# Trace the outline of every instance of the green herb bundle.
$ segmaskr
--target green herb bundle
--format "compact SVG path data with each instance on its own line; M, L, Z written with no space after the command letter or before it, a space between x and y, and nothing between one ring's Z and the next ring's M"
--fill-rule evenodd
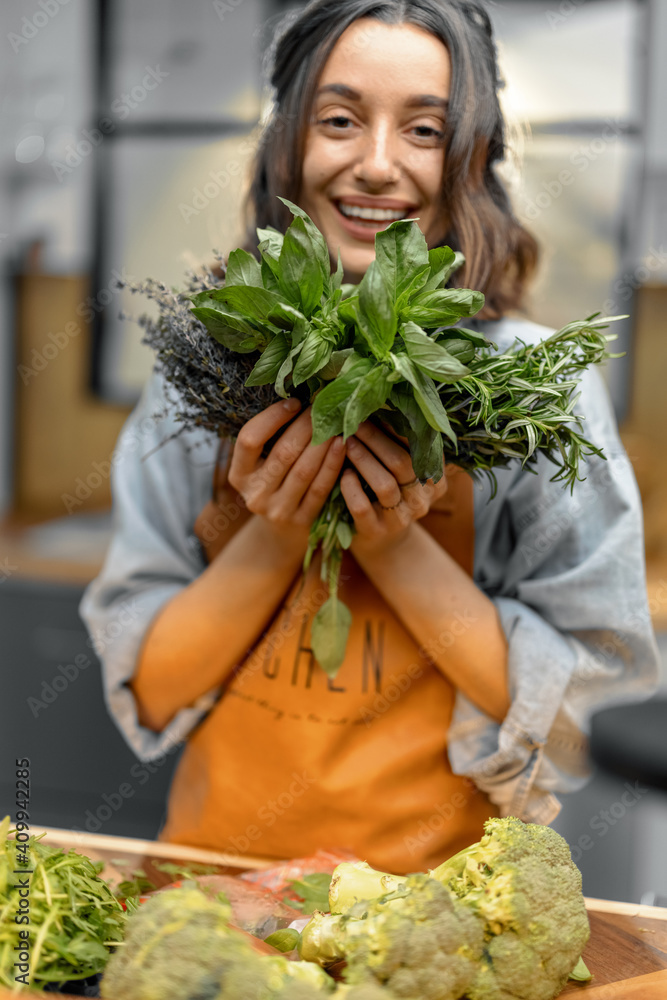
M126 914L106 882L99 877L104 862L94 862L72 850L67 853L42 843L39 837L31 836L22 845L9 835L9 816L0 823L0 983L11 988L26 984L40 989L49 983L60 983L87 978L103 971L109 958L111 948L122 941ZM19 956L27 954L27 962L21 962ZM13 964L28 965L28 971Z
M283 198L295 218L284 235L273 229L258 229L260 260L240 248L229 254L224 284L191 294L192 313L225 350L252 357L253 365L245 382L246 389L271 386L278 397L294 395L311 404L314 445L339 434L348 439L365 419L382 419L398 436L407 438L415 472L421 482L440 480L447 460L472 473L485 472L494 479L493 470L517 460L530 469L540 451L557 466L554 477L573 487L582 456L602 453L581 435L581 422L575 413L577 372L608 357L607 342L614 338L601 332L611 320L594 317L572 323L537 345L517 344L499 354L480 332L458 324L481 310L485 299L479 291L447 287L452 274L463 262L463 256L444 246L429 250L416 220L397 221L375 236L375 257L359 285L344 285L342 261L332 274L326 241L305 211ZM322 578L328 582L330 596L313 619L310 644L321 667L333 677L343 660L352 614L336 597L342 553L351 543L355 532L338 483L311 531L304 572L318 546L322 551Z

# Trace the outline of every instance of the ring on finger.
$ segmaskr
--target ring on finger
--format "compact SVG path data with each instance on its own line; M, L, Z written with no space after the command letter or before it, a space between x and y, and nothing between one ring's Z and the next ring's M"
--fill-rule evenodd
M391 506L385 506L381 504L380 505L383 510L387 511L391 511L396 509L397 508L404 502L402 496L397 503Z

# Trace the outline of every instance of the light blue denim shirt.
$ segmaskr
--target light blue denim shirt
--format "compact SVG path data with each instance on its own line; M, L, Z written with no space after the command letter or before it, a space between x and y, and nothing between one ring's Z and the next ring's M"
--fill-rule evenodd
M537 476L515 465L497 472L498 490L493 498L486 476L475 485L475 582L494 602L508 640L511 709L500 725L458 692L449 737L449 760L455 773L469 776L502 811L533 822L550 823L560 809L555 793L577 790L588 779L586 725L591 712L603 706L647 697L657 686L659 658L647 604L641 504L632 468L620 442L611 406L598 371L584 373L576 410L584 419L584 435L603 449L607 459L586 459L574 491L550 480L556 468L540 456ZM178 713L159 735L139 725L135 701L127 683L135 671L139 649L150 622L165 603L201 573L206 565L192 526L210 497L219 439L207 432L188 432L169 440L180 427L171 416L157 416L165 407L165 382L154 374L122 431L112 462L114 533L101 574L87 587L80 610L102 664L108 710L140 759L151 760L183 740L210 708L219 692L212 692ZM506 319L478 326L503 351L518 337L527 342L543 339L552 331L522 320Z

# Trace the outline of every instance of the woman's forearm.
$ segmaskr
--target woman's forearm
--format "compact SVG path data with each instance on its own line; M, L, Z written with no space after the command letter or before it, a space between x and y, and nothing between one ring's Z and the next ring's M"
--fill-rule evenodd
M189 705L225 681L265 628L301 567L307 543L307 532L302 536L274 530L262 517L253 516L239 530L202 574L167 603L153 621L144 640L131 686L137 700L140 723L156 731L161 731L178 710Z
M510 706L507 676L507 641L493 603L423 527L415 522L395 546L366 553L361 545L351 550L364 571L420 645L456 688L492 718L501 722Z

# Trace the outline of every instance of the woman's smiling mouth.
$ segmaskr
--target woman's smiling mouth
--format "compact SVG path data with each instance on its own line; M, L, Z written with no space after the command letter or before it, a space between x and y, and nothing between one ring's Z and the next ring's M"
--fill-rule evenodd
M401 205L394 202L393 205L382 204L382 199L377 199L377 203L367 204L360 204L355 198L355 201L334 200L333 203L343 226L349 233L359 239L373 241L376 233L384 229L393 222L412 216L412 208L408 205Z

